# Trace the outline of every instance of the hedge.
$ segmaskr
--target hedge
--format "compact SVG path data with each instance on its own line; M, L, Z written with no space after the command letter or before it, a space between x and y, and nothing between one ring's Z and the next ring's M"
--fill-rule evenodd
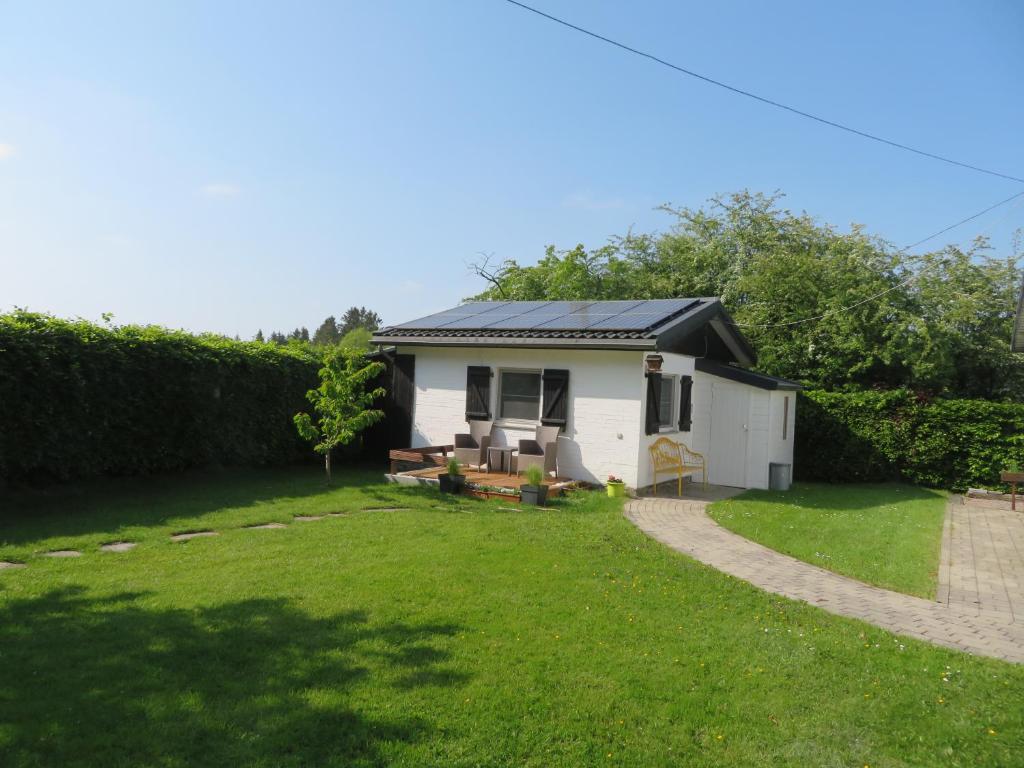
M1024 404L962 399L925 399L905 390L845 393L810 391L801 393L797 410L794 474L797 479L836 482L901 480L923 485L961 491L969 487L1000 487L999 472L1013 465L1024 466Z
M77 478L104 475L131 475L201 466L281 464L310 455L309 447L300 441L292 421L293 414L306 407L305 392L316 385L319 364L311 352L255 342L239 342L212 336L201 336L149 326L102 327L85 321L67 321L40 314L18 311L0 316L0 477L8 480Z

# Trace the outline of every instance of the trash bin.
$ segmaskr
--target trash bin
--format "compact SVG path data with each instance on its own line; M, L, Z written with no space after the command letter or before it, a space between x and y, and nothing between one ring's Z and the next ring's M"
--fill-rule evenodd
M791 464L777 463L769 463L769 486L771 490L784 491L789 490L791 485Z

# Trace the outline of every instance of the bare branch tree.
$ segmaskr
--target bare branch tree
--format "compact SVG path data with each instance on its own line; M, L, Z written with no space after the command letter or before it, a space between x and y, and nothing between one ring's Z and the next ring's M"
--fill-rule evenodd
M508 260L498 263L494 262L494 253L478 252L482 260L468 263L467 266L469 270L492 285L498 292L502 298L508 298L502 283L509 266Z

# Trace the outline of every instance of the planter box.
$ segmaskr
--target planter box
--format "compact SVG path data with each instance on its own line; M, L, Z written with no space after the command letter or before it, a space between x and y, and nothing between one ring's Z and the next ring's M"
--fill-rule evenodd
M625 497L626 494L624 482L608 482L606 488L608 497L617 498Z
M547 486L543 485L536 486L524 485L520 487L520 496L522 503L539 506L545 506L547 494Z
M466 486L463 492L463 495L485 500L490 499L498 499L515 503L519 503L519 495L510 491L501 491L483 490L470 486Z
M460 494L465 486L465 475L458 475L452 476L446 473L437 475L441 493Z

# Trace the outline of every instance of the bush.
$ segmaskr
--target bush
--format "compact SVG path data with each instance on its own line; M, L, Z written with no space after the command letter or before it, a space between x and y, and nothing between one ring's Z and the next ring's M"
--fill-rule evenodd
M834 393L815 391L801 393L797 416L794 468L796 479L835 482L903 480L927 486L961 490L971 487L1000 487L999 472L1016 462L1024 462L1024 404L961 399L923 399L904 389L887 392Z
M317 385L319 362L312 352L302 349L200 336L149 326L102 327L85 321L69 321L19 310L0 317L0 477L17 480L137 474L212 465L261 465L287 463L311 455L296 433L291 417L306 406L305 391Z

